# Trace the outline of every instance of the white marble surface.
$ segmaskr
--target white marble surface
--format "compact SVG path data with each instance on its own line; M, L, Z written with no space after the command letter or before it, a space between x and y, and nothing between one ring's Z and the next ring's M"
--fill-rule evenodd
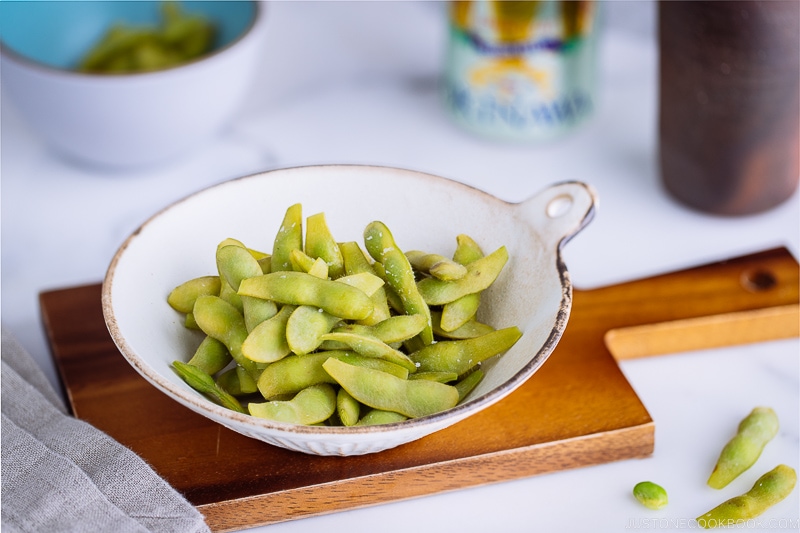
M649 2L611 2L605 5L600 98L595 118L567 139L538 146L493 144L470 136L451 124L442 109L437 91L445 34L441 2L276 2L268 5L271 30L263 45L263 66L240 114L226 131L188 157L157 168L115 173L74 166L50 154L4 96L2 102L2 320L58 384L39 318L37 295L44 290L100 281L117 246L146 218L171 202L208 185L265 169L320 163L366 163L412 168L462 181L509 201L522 201L552 181L581 180L593 184L600 196L600 209L593 223L566 247L565 258L576 287L592 288L784 244L797 257L800 246L800 203L797 195L767 214L738 218L721 218L695 213L672 201L660 187L656 166L657 50L654 32L654 5ZM757 476L781 462L800 467L800 371L798 339L793 339L625 362L622 368L656 422L656 445L653 457L603 465L270 526L256 531L284 532L313 530L342 531L614 531L628 529L697 529L692 519L729 496L746 491ZM783 424L779 435L769 444L756 467L720 493L704 486L708 470L739 419L757 404L775 407ZM744 530L800 529L800 489ZM630 496L631 486L647 478L667 487L672 501L664 511L648 511Z

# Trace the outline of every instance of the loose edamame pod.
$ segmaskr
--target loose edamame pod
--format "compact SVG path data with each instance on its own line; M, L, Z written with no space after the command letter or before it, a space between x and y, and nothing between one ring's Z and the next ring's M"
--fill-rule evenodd
M648 481L644 481L636 484L632 491L634 496L641 504L650 509L656 510L665 507L668 503L668 496L666 490L658 484Z
M173 361L173 367L181 378L191 387L201 393L211 398L224 407L242 413L247 413L236 398L218 386L210 376L195 366L179 361Z
M381 263L385 274L385 280L402 301L403 308L407 314L422 314L426 320L426 326L420 334L421 339L426 345L433 342L433 335L431 327L430 310L426 302L418 289L413 270L407 258L397 245L392 234L386 225L378 221L374 221L367 226L364 232L365 245L369 254L377 261Z
M303 272L283 271L253 277L242 281L239 290L239 295L261 298L284 304L299 305L307 305L320 308L333 315L343 319L358 320L366 318L372 313L373 305L368 295L362 291L345 283L319 278Z
M740 422L737 433L723 448L707 483L712 488L720 489L726 486L743 472L750 468L760 456L767 443L777 434L779 427L777 415L771 408L763 407L756 407L751 413Z
M292 400L280 401L273 401L262 403L249 403L248 408L251 415L261 418L293 424L308 425L316 424L326 420L336 411L336 392L331 385L323 383L301 390Z
M696 519L698 525L707 529L723 526L734 526L759 516L772 506L786 498L793 490L796 484L797 477L794 469L786 465L781 464L759 478L751 489L746 493L728 500Z
M454 372L459 375L464 374L479 363L506 351L512 347L522 335L521 331L516 326L500 329L479 337L457 341L441 341L425 347L409 356L418 365L417 370L421 372Z
M430 415L454 407L458 401L458 392L454 387L433 381L423 380L404 380L384 372L351 365L334 358L330 358L322 365L328 374L359 402L375 409L397 412L410 418L415 418Z

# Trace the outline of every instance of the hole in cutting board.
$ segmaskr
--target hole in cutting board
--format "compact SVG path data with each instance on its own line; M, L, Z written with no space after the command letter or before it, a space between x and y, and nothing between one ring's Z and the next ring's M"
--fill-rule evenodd
M777 278L772 272L762 269L756 269L743 272L740 281L743 287L750 292L762 292L770 289L777 285Z

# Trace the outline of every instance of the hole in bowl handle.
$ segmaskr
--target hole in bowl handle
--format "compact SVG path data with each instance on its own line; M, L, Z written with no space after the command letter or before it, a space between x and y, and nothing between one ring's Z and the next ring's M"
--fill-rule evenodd
M580 182L562 182L550 186L518 205L523 217L534 228L538 231L544 241L560 248L590 222L593 217L597 203L597 196L593 188L587 184Z

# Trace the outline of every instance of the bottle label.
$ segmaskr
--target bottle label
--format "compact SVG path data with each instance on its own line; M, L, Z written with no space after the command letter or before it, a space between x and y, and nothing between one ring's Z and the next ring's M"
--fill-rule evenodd
M516 140L543 140L559 136L571 130L591 114L594 104L596 49L596 5L590 0L501 1L477 0L453 2L451 6L450 30L444 79L445 104L456 121L469 130L494 138Z

